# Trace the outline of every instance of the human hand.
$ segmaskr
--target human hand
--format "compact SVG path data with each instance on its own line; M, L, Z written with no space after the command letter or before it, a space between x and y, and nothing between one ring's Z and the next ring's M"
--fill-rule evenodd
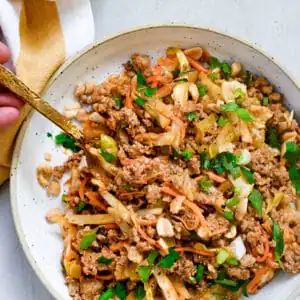
M12 124L13 123L19 118L20 112L20 108L22 107L23 103L17 96L10 92L0 86L0 127L5 127ZM2 43L0 41L0 64L2 64L10 60L10 52L8 48Z

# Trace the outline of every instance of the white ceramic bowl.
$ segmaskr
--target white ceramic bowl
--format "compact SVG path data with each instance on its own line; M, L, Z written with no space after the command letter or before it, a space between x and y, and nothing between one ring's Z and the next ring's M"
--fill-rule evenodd
M109 74L118 73L122 70L122 64L126 62L132 53L138 52L150 54L153 58L162 53L170 45L186 48L197 45L204 46L215 56L231 61L235 60L242 62L249 71L266 76L285 96L288 106L294 109L297 115L300 111L300 92L298 87L288 75L269 57L245 42L211 30L185 26L173 25L175 26L157 26L138 29L118 35L89 47L68 61L58 70L49 83L43 97L62 112L64 105L74 102L73 92L75 84L82 82L102 82ZM70 299L61 270L60 260L63 247L58 226L48 224L45 219L45 215L48 209L61 206L61 197L53 198L48 198L45 192L38 184L36 178L36 169L39 164L44 161L43 156L45 152L53 152L52 164L55 165L64 161L66 157L61 148L56 148L53 140L47 137L47 132L55 134L59 132L57 128L37 113L33 113L26 121L19 135L13 158L11 185L11 196L13 216L20 241L30 263L40 279L56 299L64 300ZM300 292L297 288L299 284L300 276L290 277L282 273L253 298L258 299L295 299Z

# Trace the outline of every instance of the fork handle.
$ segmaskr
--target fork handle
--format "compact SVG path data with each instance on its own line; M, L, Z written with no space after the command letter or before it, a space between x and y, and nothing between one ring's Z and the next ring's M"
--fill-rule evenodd
M78 141L83 141L83 135L80 129L74 125L71 121L67 119L59 112L47 102L38 95L33 91L22 81L13 73L6 68L0 64L0 84L2 85L21 98L29 105L36 110L53 123L55 124L68 134L70 135Z

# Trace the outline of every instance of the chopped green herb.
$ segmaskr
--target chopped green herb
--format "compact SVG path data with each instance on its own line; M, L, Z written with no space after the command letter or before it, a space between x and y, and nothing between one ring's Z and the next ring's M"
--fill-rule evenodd
M246 83L248 86L252 85L253 81L253 75L248 71L246 71Z
M102 256L98 258L95 260L99 263L105 264L106 265L110 265L112 263L113 259L104 257L105 256Z
M230 172L233 178L235 179L241 176L241 169L238 165L237 167L233 168Z
M201 152L200 155L200 162L201 168L205 170L209 170L211 166L210 165L210 160L208 158L208 153L206 152Z
M118 96L112 96L112 98L114 101L117 108L120 109L122 106L122 102L120 97Z
M140 278L143 283L146 283L148 280L151 273L151 269L150 266L139 266L138 269L138 273Z
M140 106L144 106L146 102L145 100L141 98L137 98L136 100L135 98L135 103Z
M196 278L192 276L190 276L189 279L192 283L197 283Z
M181 154L180 156L180 152L178 152L174 147L172 150L172 154L173 158L180 158Z
M203 176L205 177L202 177L198 183L198 184L200 188L204 193L208 193L209 192L209 188L213 186L213 182L210 180L209 180L207 176Z
M286 143L286 151L284 155L284 157L290 165L294 165L297 161L300 156L300 147L293 142L290 141Z
M193 151L191 149L187 149L185 150L181 153L181 157L185 160L186 160L186 161L191 159L193 154Z
M147 260L149 264L149 265L153 265L155 261L159 254L157 251L153 250L152 250L149 255L148 254Z
M234 193L237 194L239 194L241 192L241 188L235 187L234 189Z
M273 238L276 244L275 247L275 252L274 250L276 261L279 262L280 262L281 256L284 250L284 243L283 232L280 227L277 221L275 219L273 227Z
M87 204L84 202L80 201L80 202L77 208L77 212L82 212L85 208Z
M195 120L198 116L199 115L195 112L190 112L186 114L187 119L190 121L191 121Z
M253 174L249 169L242 166L240 167L243 174L247 179L247 180L250 184L254 184L254 176Z
M112 288L108 288L103 294L99 296L99 300L108 300L114 297L115 295L115 289Z
M235 257L231 257L227 259L227 262L231 265L238 265L239 263L239 262Z
M231 102L226 104L221 105L221 110L225 112L236 112L239 107L235 102Z
M132 188L130 184L126 183L125 182L124 187L127 191L132 191Z
M279 137L277 131L278 130L274 127L271 127L267 129L266 134L266 143L273 148L281 149L280 148L280 144Z
M172 72L173 76L173 78L175 78L179 76L180 72L180 70L176 70Z
M296 165L293 165L289 170L289 177L295 189L297 194L299 194L300 192L300 172L297 168Z
M217 73L211 73L207 75L211 80L216 80L218 78Z
M229 64L225 62L223 62L220 67L224 74L226 79L228 80L230 78L231 74L231 68Z
M115 295L121 300L126 300L127 295L126 294L126 288L124 284L119 282L116 284L115 291Z
M258 214L261 219L262 216L262 205L263 199L262 195L259 191L254 188L253 188L248 198L253 207L258 211Z
M226 202L226 206L230 207L234 207L235 206L239 203L241 199L237 197L233 197L233 198L227 200Z
M52 133L48 132L47 133L47 137L52 138L53 137Z
M205 266L203 264L199 264L197 267L197 269L195 278L196 282L198 282L202 280L203 279Z
M223 152L219 154L218 154L216 158L219 158L221 162L222 167L228 172L235 178L239 176L240 170L240 169L236 164L236 159L235 155L229 152Z
M234 216L234 213L230 210L225 210L224 213L224 217L229 220L233 220Z
M144 94L146 97L150 97L154 95L157 91L158 89L156 87L154 88L147 87L144 92Z
M61 145L65 148L72 150L74 152L78 152L82 149L75 144L75 140L70 136L64 133L62 133L55 136L55 141L57 145Z
M200 97L202 97L206 95L208 89L207 85L203 85L199 83L198 82L197 86L199 93Z
M176 262L179 257L179 253L173 249L171 247L169 250L169 254L165 256L161 259L157 265L158 267L169 268Z
M238 106L239 105L233 102L231 102L226 104L221 105L221 107L222 111L227 112L236 112L237 116L244 121L249 122L255 121L254 117L245 109Z
M146 294L144 287L142 284L138 284L134 289L134 296L136 300L143 300L145 298Z
M220 67L220 63L218 59L218 58L212 56L210 59L210 69L214 69Z
M268 97L263 97L262 103L265 107L266 106L269 104L269 100Z
M229 253L224 249L223 248L219 249L216 259L217 264L220 265L224 263L227 259L229 257Z
M92 246L92 244L96 239L97 232L98 228L95 229L90 231L85 234L82 239L80 243L80 250L85 250L90 247Z
M237 282L230 279L227 279L225 278L221 280L216 279L218 280L215 280L215 283L219 284L223 286L227 286L228 288L228 286L235 287L237 286Z
M245 93L240 89L242 88L237 88L234 92L234 97L237 99L238 103L242 103L245 99Z
M101 149L101 154L104 159L108 162L110 163L116 161L117 157L116 159L116 156L110 153L105 150Z
M62 200L63 202L67 202L67 195L65 194L62 195Z
M220 116L217 122L218 125L222 127L224 127L229 121L229 119L225 117L221 116Z
M239 118L243 120L244 121L248 122L252 122L256 120L255 119L246 109L242 108L238 108L236 111L237 114Z
M142 73L141 72L137 72L136 74L137 76L137 84L141 86L146 86L146 80L144 78Z

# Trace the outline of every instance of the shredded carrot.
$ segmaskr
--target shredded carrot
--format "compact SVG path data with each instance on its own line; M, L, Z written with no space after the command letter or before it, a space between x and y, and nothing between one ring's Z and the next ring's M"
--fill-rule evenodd
M137 219L137 223L140 225L145 226L151 226L156 224L157 222L156 218L155 220L153 220Z
M172 85L170 84L166 84L159 88L155 94L156 97L162 98L167 96L171 94L173 89Z
M266 262L268 266L272 269L276 269L280 268L278 263L275 262L275 256L274 251L270 251L268 257L268 258Z
M161 75L162 71L162 69L160 65L155 65L152 69L153 76L154 75Z
M208 69L207 69L204 67L203 67L201 63L193 59L188 56L186 56L191 66L197 70L197 71L202 72L206 74L208 74Z
M264 267L257 271L255 274L254 278L248 283L247 288L248 293L254 293L256 292L258 287L260 283L261 278L268 272L271 270L268 266L264 266Z
M126 108L132 109L133 107L133 99L128 91L126 94L124 105Z
M267 232L271 234L272 233L272 229L270 223L266 221L267 222L264 222L262 226L263 226L263 227Z
M203 50L202 56L201 56L200 60L203 62L210 63L210 60L211 56L210 54L207 50Z
M210 179L218 183L223 183L227 181L224 177L218 175L211 171L206 171L205 173L209 178Z
M120 197L136 196L138 197L139 196L144 196L145 194L145 192L141 191L134 191L132 192L125 192L120 194Z
M110 245L109 247L111 251L115 252L120 251L120 250L128 245L127 243L122 241L122 242L115 243Z
M80 183L79 193L80 199L84 199L85 190L87 182L87 177L85 177Z
M109 223L105 225L105 227L107 230L110 229L119 229L119 226L117 224L113 223Z
M266 261L269 255L269 246L268 241L264 243L264 255L262 256L257 256L255 257L257 262L262 262Z
M262 262L266 261L269 255L270 250L268 241L268 237L263 228L259 223L258 227L259 225L262 235L266 238L263 240L264 244L264 252L263 256L258 256L260 255L255 256L257 262Z
M183 202L183 204L192 210L195 215L199 220L199 223L203 224L201 225L206 225L207 223L199 207L194 203L186 199Z
M96 275L95 278L99 280L112 280L114 278L112 274L108 275Z
M161 191L171 196L178 197L176 196L180 196L182 195L178 193L174 191L174 190L167 186L165 186L161 188Z
M66 180L64 184L66 185L71 183L72 179L71 177L67 180Z
M107 211L107 207L104 203L100 201L100 198L97 192L89 191L86 192L86 196L87 196L89 200L89 204L91 204L91 205L101 209L105 211Z
M174 251L181 252L188 252L197 254L203 256L207 256L211 257L215 255L213 252L209 251L201 250L197 250L191 247L179 247L174 249L176 250Z
M188 225L184 219L180 217L176 216L174 216L172 217L178 220L183 223L184 227L189 231L192 231L197 229L199 225L200 222L199 219L197 223L197 219L194 225L192 226Z

